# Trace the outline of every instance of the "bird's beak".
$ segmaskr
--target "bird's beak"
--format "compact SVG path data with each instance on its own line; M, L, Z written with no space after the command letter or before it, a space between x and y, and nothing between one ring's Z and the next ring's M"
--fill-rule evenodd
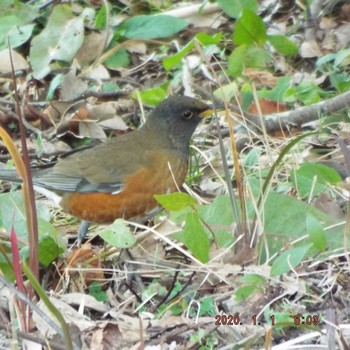
M223 107L219 107L215 108L211 106L209 108L201 113L200 114L199 116L202 118L206 118L214 114L216 113L214 112L219 112L225 109Z
M210 116L214 113L215 110L211 108L208 109L199 114L200 117L202 118L206 118Z

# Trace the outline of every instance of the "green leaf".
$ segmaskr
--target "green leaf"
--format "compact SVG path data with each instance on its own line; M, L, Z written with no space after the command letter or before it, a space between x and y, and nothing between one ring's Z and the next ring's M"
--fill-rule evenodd
M10 42L10 45L12 49L16 48L20 46L30 39L32 33L35 26L34 24L28 24L26 25L13 27L8 33L8 37ZM1 45L0 48L3 48L8 47L8 43L7 38L4 43L4 45Z
M106 27L107 15L106 6L102 6L98 13L97 14L95 20L95 28L98 29L103 29Z
M306 226L310 239L314 245L320 252L324 252L326 248L327 241L326 236L326 234L319 220L309 213L306 218Z
M200 303L200 311L199 316L215 316L217 313L216 304L214 301L213 297L206 297L202 299Z
M23 239L27 239L26 213L22 191L14 191L8 193L0 194L0 214L1 218L0 222L7 232L10 232L13 227L18 237ZM38 218L40 224L40 219L43 222L48 222L50 219L50 213L47 207L37 202L36 205L36 211ZM43 235L52 229L47 227L43 227ZM40 231L40 225L39 226L39 233Z
M130 57L127 51L123 48L121 48L116 52L105 60L104 62L107 68L112 69L129 66L130 61Z
M139 93L144 104L145 104L149 106L156 106L166 98L168 94L168 90L169 82L167 82L161 86L143 91ZM132 97L136 97L136 94L132 94Z
M141 15L139 16L135 16L129 19L122 23L119 30L120 30L123 36L129 39L152 39L165 38L173 35L186 28L189 23L181 19L166 15Z
M43 266L47 266L61 254L65 251L66 247L65 243L60 232L49 222L50 218L50 214L48 208L39 203L36 203L38 221L39 241L38 250L39 248L39 261ZM9 233L13 227L18 238L22 241L26 242L28 238L26 219L26 214L22 191L16 191L0 195L0 200L1 226ZM23 260L27 258L29 253L28 246L21 244L20 252L21 258Z
M266 38L276 50L283 55L288 56L296 55L298 52L298 47L287 38L285 36L279 35L270 35Z
M40 34L33 38L30 53L30 60L33 71L33 76L37 79L44 78L51 70L49 64L54 60L60 60L68 62L72 61L83 42L84 38L84 21L82 17L77 17L73 16L70 6L66 5L58 5L55 6L51 15L45 28Z
M244 157L243 162L244 167L250 169L248 168L252 168L258 164L261 155L261 151L257 148L254 148L250 150L248 154Z
M237 45L241 45L260 44L260 45L265 43L267 38L266 27L264 23L260 17L250 10L244 8L242 15L237 21L234 29L233 36L233 42Z
M344 61L348 61L349 55L350 57L350 49L345 49L347 50L342 50L337 53L335 58L334 63L336 67L340 65L344 64Z
M209 258L209 247L210 249L209 239L207 234L203 227L201 222L198 216L195 212L191 212L186 215L185 226L183 232L183 237L185 246L189 249L194 256L203 263L208 262Z
M233 237L232 233L229 228L233 224L234 220L231 203L228 196L219 195L215 198L213 202L207 205L203 205L198 207L198 212L200 216L211 228L211 230L215 236L215 242L221 247L227 247L233 243Z
M189 43L178 52L175 54L164 59L162 63L163 63L163 66L166 71L170 71L173 67L180 63L181 61L187 54L189 52L194 48L194 44L192 40Z
M293 103L299 100L306 105L310 105L320 101L322 97L332 97L331 93L324 91L318 86L314 83L305 81L301 83L301 84L297 86L293 86L286 90L282 97L285 102Z
M241 282L245 284L249 284L260 285L264 283L266 283L266 278L260 275L256 274L246 274L248 275L243 275L240 279Z
M193 40L190 40L180 51L173 55L165 58L162 63L163 63L164 70L169 71L174 67L179 64L184 57L194 48L194 45ZM197 40L201 45L205 46L210 45L215 45L217 44L221 41L222 35L221 31L212 36L209 35L205 33L199 33L195 36L195 40Z
M0 16L0 49L7 48L8 44L7 38L9 37L11 46L12 49L21 45L30 38L31 33L35 25L31 23L40 14L37 8L19 1L8 1L6 4L4 0L1 1Z
M286 90L290 87L292 83L292 79L289 77L285 77L283 76L278 79L276 86L272 89L266 92L266 93L265 97L274 101L279 102L283 101L283 96Z
M38 250L39 252L39 260L40 264L46 267L67 249L61 233L48 222L43 221L39 219L39 227L40 233ZM42 233L45 229L46 231L45 235Z
M57 88L60 86L64 78L64 75L62 74L58 74L51 80L50 84L46 97L46 101L51 101L51 100L53 97Z
M136 239L123 219L116 219L113 224L108 227L105 231L98 235L103 239L109 244L115 247L120 248L129 248L135 245Z
M97 300L102 302L106 302L108 301L108 297L107 294L102 288L101 284L97 282L93 282L89 287L89 294L95 298Z
M267 63L270 59L270 55L265 48L258 47L253 45L240 45L233 51L228 60L228 70L232 77L236 77L242 74L244 68L254 68L258 70L265 68Z
M301 197L309 197L311 194L311 191L314 197L326 189L327 183L334 185L341 182L341 178L337 171L332 168L322 164L307 163L303 163L300 167L296 172L297 173L292 172L291 177L292 182Z
M333 217L317 209L294 197L270 191L264 201L264 231L266 238L267 248L270 256L280 251L285 244L290 244L294 241L299 239L304 236L307 230L306 225L306 215L309 213L321 221L325 226L332 226L326 231L327 239L327 249L338 249L343 247L344 226L333 225L339 221ZM257 198L261 192L261 185L255 186L252 175L247 177L251 189L255 198ZM256 210L251 202L248 202L248 214L250 219L254 220ZM258 262L263 263L267 258L263 251ZM348 249L350 248L350 243Z
M233 18L238 18L244 8L251 10L252 12L256 12L257 8L258 8L257 1L255 0L217 0L217 2L220 8L229 16Z
M276 258L272 265L270 273L271 277L276 277L288 272L293 268L299 265L312 245L313 244L309 244L304 246L296 248L291 249L283 252L280 256Z
M13 226L18 238L27 239L27 231L24 201L22 191L14 191L16 192L11 192L0 195L0 208L2 223L2 225L9 234Z
M218 99L223 101L224 100L230 101L238 92L239 90L238 86L236 82L233 82L226 85L222 85L217 89L214 92L214 96Z
M179 192L175 192L173 193L162 195L156 195L154 196L157 201L161 206L170 211L179 211L189 206L197 205L195 199L188 194L187 193Z
M260 290L261 292L263 289L261 287L253 285L245 285L247 286L243 286L237 289L235 293L235 300L238 302L245 300L256 291Z

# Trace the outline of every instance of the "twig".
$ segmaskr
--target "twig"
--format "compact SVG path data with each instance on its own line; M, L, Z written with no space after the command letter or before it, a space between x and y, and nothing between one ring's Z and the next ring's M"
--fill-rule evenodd
M65 350L65 346L63 346L60 344L49 342L48 341L44 339L34 336L28 333L17 330L16 333L17 337L20 338L24 339L29 340L36 343L51 349L58 350ZM8 334L9 328L4 325L0 324L0 333L7 334ZM48 347L48 342L49 344L49 346Z

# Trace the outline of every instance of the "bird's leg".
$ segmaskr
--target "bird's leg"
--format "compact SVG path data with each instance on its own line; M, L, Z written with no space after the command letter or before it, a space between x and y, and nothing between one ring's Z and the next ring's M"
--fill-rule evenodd
M84 239L90 226L90 222L84 220L82 221L81 222L78 230L77 239L77 243L78 247L80 247L82 242Z

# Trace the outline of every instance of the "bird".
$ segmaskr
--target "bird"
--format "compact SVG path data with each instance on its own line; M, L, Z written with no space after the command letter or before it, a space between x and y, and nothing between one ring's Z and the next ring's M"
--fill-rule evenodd
M213 113L213 108L199 99L183 96L170 96L155 107L141 127L129 133L112 138L106 142L87 149L78 151L61 159L51 167L43 169L32 169L32 176L34 189L50 198L54 197L64 211L76 217L84 222L100 224L108 224L119 218L130 220L138 220L150 216L160 207L154 196L174 192L184 183L188 167L190 139L201 120ZM0 169L0 179L15 182L22 181L14 169Z

